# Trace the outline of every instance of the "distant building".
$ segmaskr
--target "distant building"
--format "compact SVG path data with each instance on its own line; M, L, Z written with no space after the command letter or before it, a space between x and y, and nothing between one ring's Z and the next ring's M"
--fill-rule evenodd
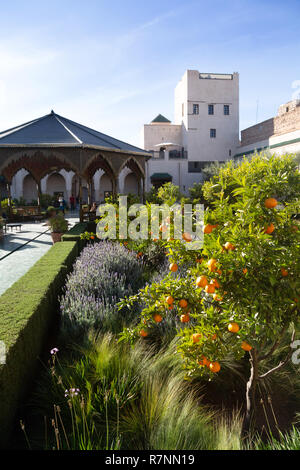
M147 163L147 176L146 187L148 191L151 185L158 186L165 182L170 181L179 186L182 192L187 192L194 182L202 181L202 168L212 162L217 161L222 162L232 158L235 154L239 146L239 73L228 74L208 73L201 73L196 70L187 70L175 89L175 115L173 123L160 114L149 124L144 125L142 133L143 149L152 152L152 157Z
M280 154L289 153L296 153L300 152L300 100L293 100L279 107L277 116L264 121L241 131L241 145L235 157L241 157L244 155L249 155L255 151L268 150L272 153Z

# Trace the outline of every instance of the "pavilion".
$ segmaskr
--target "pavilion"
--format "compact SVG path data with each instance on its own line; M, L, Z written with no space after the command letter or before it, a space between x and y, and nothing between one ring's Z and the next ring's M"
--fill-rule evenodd
M45 179L50 175L56 172L64 172L69 182L76 179L79 202L81 209L83 185L87 188L87 202L90 206L94 199L98 202L99 198L95 197L95 188L100 187L97 182L102 175L109 179L112 193L122 193L124 189L124 179L128 175L136 179L137 193L142 198L145 192L146 162L151 156L148 152L63 117L51 110L51 113L0 133L0 174L5 178L9 202L11 206L11 185L16 174L23 170L32 177L36 185L38 205L40 206L40 200ZM73 191L70 182L66 196L69 197Z

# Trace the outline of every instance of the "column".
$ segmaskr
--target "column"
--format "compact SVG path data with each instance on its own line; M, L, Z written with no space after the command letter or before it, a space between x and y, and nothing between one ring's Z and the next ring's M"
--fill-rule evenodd
M7 183L7 187L8 201L8 215L7 213L9 220L12 216L12 206L11 189L11 183Z
M91 195L92 191L91 182L89 179L87 183L88 185L88 201L89 209L90 209L92 202L92 193Z
M95 192L95 201L99 203L101 199L100 190L100 180L104 172L102 169L100 169L96 171L93 177L94 188Z
M83 218L82 203L82 179L80 175L79 177L79 208L80 222L83 222Z
M41 197L42 193L41 188L41 184L39 180L37 183L38 202L38 211L40 214L41 210Z

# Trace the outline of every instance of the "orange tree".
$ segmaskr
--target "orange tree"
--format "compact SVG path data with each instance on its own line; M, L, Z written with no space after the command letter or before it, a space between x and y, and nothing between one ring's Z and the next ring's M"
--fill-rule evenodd
M300 180L296 163L292 155L268 157L264 155L257 155L238 164L229 163L209 182L204 184L204 193L209 201L209 208L205 211L203 248L200 253L186 249L188 241L175 240L166 242L170 261L170 273L162 282L149 285L134 296L123 301L128 305L139 302L142 306L139 323L123 332L123 339L133 340L138 336L151 338L152 331L163 323L168 311L173 312L176 319L179 339L179 348L188 376L204 374L211 379L217 374L222 374L222 360L230 350L240 360L247 353L250 363L250 375L246 389L246 401L245 430L249 430L251 421L255 414L255 392L258 382L282 367L290 360L293 351L290 344L286 344L286 357L271 370L262 373L262 362L269 358L282 343L287 331L291 331L291 343L295 337L300 311L300 287L299 283L300 265L300 246L298 225L296 216L299 211Z

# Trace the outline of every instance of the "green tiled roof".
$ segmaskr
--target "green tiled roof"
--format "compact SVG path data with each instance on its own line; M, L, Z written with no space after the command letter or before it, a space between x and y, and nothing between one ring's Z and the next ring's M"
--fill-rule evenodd
M170 181L172 180L172 176L170 174L166 173L153 173L155 174L151 175L151 180L170 180Z
M158 115L150 122L155 123L170 123L171 121L169 120L161 114Z

